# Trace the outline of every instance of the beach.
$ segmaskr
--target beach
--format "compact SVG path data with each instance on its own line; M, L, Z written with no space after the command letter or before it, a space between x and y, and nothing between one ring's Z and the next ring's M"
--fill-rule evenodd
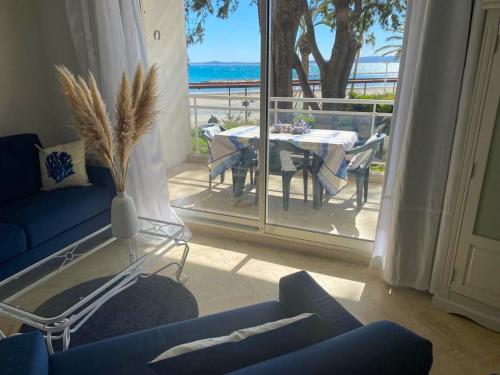
M260 107L260 91L247 91L246 97L244 90L232 88L230 97L228 94L228 89L219 89L218 92L207 92L204 90L197 90L190 92L191 122L191 127L194 128L196 121L199 125L207 123L213 115L220 121L243 121L247 123L258 123L260 115L258 111ZM366 95L390 93L393 93L393 86L389 87L366 87ZM355 87L353 91L359 94L363 94L365 88L361 87ZM315 89L315 97L321 98L321 90ZM244 111L236 108L243 108L246 101L248 104L248 111ZM196 112L194 109L194 98L196 98ZM297 89L295 96L301 96ZM211 108L204 107L219 107L219 109Z

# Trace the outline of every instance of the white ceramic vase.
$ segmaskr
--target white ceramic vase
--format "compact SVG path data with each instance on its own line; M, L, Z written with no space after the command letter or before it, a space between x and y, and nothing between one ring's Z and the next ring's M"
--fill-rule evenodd
M111 214L112 233L114 237L121 239L131 239L139 232L139 224L135 205L133 199L125 192L118 192L112 201Z

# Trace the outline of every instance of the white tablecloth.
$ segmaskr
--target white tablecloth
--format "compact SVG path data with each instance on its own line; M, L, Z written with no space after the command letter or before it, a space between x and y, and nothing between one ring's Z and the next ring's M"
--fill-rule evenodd
M318 156L323 162L317 174L317 178L329 194L336 194L347 182L347 173L345 159L345 152L351 149L358 138L356 132L335 130L313 129L307 134L269 133L269 140L285 140L304 150L308 150ZM212 159L209 165L212 177L216 177L225 170L232 167L240 161L241 151L250 146L249 139L259 138L260 130L258 126L241 126L216 134L212 141Z

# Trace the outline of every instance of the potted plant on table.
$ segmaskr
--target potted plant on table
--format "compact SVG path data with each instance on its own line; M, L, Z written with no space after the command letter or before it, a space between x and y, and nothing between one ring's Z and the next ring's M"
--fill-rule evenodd
M56 66L63 90L73 113L75 127L89 150L98 156L105 166L109 168L118 194L113 200L111 218L113 235L118 238L129 239L137 234L139 227L135 206L133 200L126 192L126 182L129 159L134 146L145 133L149 131L158 114L157 68L153 65L145 76L141 65L138 65L131 86L125 73L123 73L116 100L116 123L113 127L106 106L95 80L91 72L87 83L82 77L76 77L64 66Z

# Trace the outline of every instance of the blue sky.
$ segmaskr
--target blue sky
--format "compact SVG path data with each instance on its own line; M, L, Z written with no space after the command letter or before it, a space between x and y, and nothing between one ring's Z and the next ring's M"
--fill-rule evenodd
M258 62L260 53L260 37L257 14L257 7L249 4L248 1L242 0L237 11L230 16L229 19L223 20L211 16L207 19L206 26L205 39L203 43L188 47L188 55L191 62L221 61L230 62ZM333 33L326 27L318 27L316 33L319 47L326 59L330 54L333 41ZM361 56L369 56L374 55L374 50L386 43L384 39L392 34L384 31L379 26L374 26L372 32L374 32L376 39L376 46L364 46L361 52Z

